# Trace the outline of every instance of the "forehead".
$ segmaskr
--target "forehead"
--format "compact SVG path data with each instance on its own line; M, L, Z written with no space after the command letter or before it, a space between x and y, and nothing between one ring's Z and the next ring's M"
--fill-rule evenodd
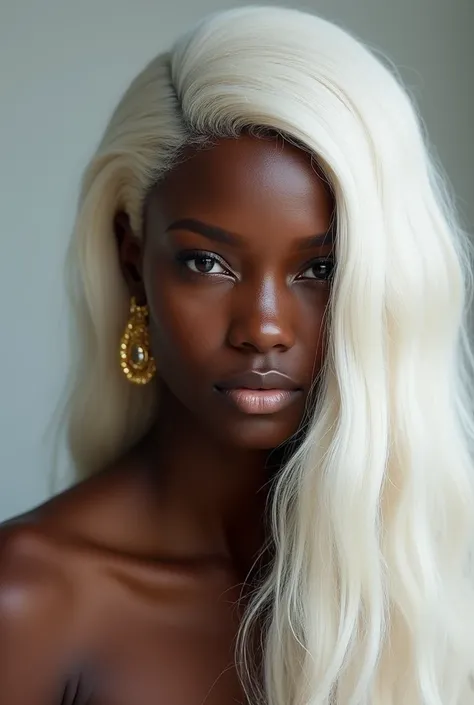
M293 230L306 235L327 228L332 213L333 205L328 185L315 169L311 155L281 139L242 136L236 139L220 140L211 147L192 153L169 173L150 195L150 206L153 214L168 223L178 218L195 217L243 234L252 234L260 227Z

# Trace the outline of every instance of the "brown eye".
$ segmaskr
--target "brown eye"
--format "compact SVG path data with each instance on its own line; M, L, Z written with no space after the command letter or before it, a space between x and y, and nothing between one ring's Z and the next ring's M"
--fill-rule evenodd
M331 278L334 269L335 263L332 258L323 258L313 261L311 265L298 277L304 279L309 279L321 281L325 281Z
M178 260L191 271L199 274L222 275L227 275L231 273L229 271L224 265L219 258L207 252L188 252L186 253L180 253L178 256Z
M187 265L192 271L196 271L200 273L220 273L219 268L222 272L224 271L217 260L207 255L201 255L193 258L187 261ZM217 272L212 271L217 264Z

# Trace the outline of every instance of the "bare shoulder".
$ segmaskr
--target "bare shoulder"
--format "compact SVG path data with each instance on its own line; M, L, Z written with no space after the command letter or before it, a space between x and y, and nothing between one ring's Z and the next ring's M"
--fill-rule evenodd
M39 704L55 702L63 677L63 657L71 640L72 618L74 613L73 602L73 591L63 553L40 528L26 521L12 523L0 527L0 677L5 705L13 705L34 702Z
M63 631L67 625L67 614L73 611L73 597L74 593L67 552L46 532L34 523L26 521L7 524L0 528L0 616L1 630L3 637L31 633L47 624L49 633L54 632L53 624L61 622Z
M123 523L131 525L132 506L126 492L127 501L121 501L124 485L113 473L78 484L27 513L0 526L0 705L52 705L61 702L71 677L93 658L94 648L106 649L110 643L110 627L117 624L129 604L123 597L127 592L116 577L130 572L120 532Z
M19 615L26 609L32 606L31 602L52 600L57 609L71 597L71 587L68 583L66 567L64 561L67 556L51 535L35 522L26 519L7 523L0 527L0 614Z
M0 525L0 613L8 608L8 614L18 616L40 604L43 610L48 605L57 612L79 606L78 601L83 603L81 586L96 578L95 567L121 549L120 532L124 524L130 526L132 522L123 520L127 508L125 502L118 502L122 488L112 473L98 476L76 484L26 513Z

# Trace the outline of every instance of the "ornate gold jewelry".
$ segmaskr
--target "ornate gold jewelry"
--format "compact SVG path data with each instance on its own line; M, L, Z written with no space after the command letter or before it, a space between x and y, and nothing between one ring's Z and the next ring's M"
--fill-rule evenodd
M154 376L156 372L156 364L154 359L150 353L150 349L148 327L148 321L149 313L147 305L141 306L137 305L135 297L132 297L130 307L130 316L124 333L120 342L120 363L122 371L130 382L136 384L147 384Z

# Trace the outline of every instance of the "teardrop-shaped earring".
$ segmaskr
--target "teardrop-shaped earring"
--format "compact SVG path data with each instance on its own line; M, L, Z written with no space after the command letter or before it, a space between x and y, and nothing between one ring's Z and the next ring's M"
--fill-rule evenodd
M148 321L149 313L147 305L141 306L137 305L135 297L132 297L130 307L130 316L124 333L120 342L120 366L127 379L132 383L141 385L149 383L156 373L156 364L154 359L150 352L150 348L148 328Z

